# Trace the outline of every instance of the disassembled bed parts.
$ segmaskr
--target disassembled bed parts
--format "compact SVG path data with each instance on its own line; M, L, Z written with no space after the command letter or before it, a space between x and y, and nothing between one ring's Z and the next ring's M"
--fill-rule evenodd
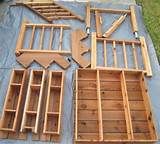
M70 65L68 61L64 59L64 57L60 55L72 54L70 53L72 52L63 50L62 43L63 45L63 32L65 29L69 29L70 27L69 25L53 24L32 24L24 22L23 21L17 42L16 51L15 53L17 57L17 61L23 65L25 67L27 67L34 61L38 62L41 65L46 68L53 62L55 62L63 68L66 69ZM57 46L59 47L55 48L52 48L53 42L53 40L55 36L54 29L57 29L59 32L59 40ZM38 44L34 48L35 36L37 41L37 35L35 35L36 31L36 29L40 31L39 39ZM49 32L50 34L49 38L48 36L48 40L49 41L45 40L45 45L46 43L47 47L44 46L44 38L45 32ZM27 34L28 34L30 38L29 40L25 41L25 38ZM31 30L31 33L27 33L27 30ZM25 43L28 43L27 48L25 47Z
M55 2L28 2L24 3L16 3L16 5L22 5L28 8L40 16L44 19L49 22L52 22L53 20L60 19L73 19L73 18L83 21L83 18L80 16L74 13L70 10L59 4Z
M140 37L140 41L130 40L119 40L103 38L98 38L96 37L96 33L92 33L92 38L91 55L91 68L103 68L101 69L114 68L112 69L122 68L122 67L118 65L118 61L117 52L116 52L119 47L117 49L117 45L120 45L122 50L122 54L118 56L122 57L123 56L124 65L124 69L128 69L137 70L142 69L140 66L137 56L137 49L140 49L141 53L141 56L140 56L143 62L143 70L147 75L148 76L152 76L152 71L149 58L147 46L144 37ZM97 44L98 42L102 44L103 53L104 54L100 57L103 58L103 66L98 66L97 59L97 53L99 50ZM130 68L128 64L128 59L126 49L127 49L126 45L131 47L133 58L132 62L133 60L134 67ZM106 51L109 51L109 47L107 47L107 44L111 44L111 46L113 57L113 66L109 66L107 63L108 52Z
M49 72L42 70L31 70L29 80L29 84L26 75L27 70L13 70L5 102L3 113L1 118L0 133L0 138L21 139L27 139L27 132L30 131L32 132L32 140L51 141L59 141L61 132L60 133L61 127L61 119L63 100L64 75L64 71L49 71ZM26 87L26 83L28 84L28 88ZM24 92L24 88L27 90Z
M72 32L72 57L81 67L85 68L89 66L90 65L90 61L87 61L83 56L83 54L89 51L89 48L86 47L85 44L82 43L82 39L83 40L88 37L88 35L80 29L78 29Z
M134 6L131 5L129 9L130 10L121 10L111 9L95 8L90 8L90 4L88 3L86 7L86 21L85 19L86 23L87 33L89 33L90 25L90 13L92 12L96 13L95 14L96 27L97 37L109 37L120 25L125 19L126 16L129 15L130 15L131 19L132 30L136 39L137 38L139 37L138 32L138 28L136 18ZM102 33L102 20L103 22L101 15L101 13L105 13L118 14L123 14L119 19L115 21L109 29L103 34Z
M83 69L77 69L76 73L75 85L76 83L75 95L75 143L79 144L83 144L85 143L90 144L97 143L95 144L108 143L153 143L157 141L157 136L156 134L148 97L148 92L145 83L145 79L142 71L133 72L135 71L113 70L105 70Z

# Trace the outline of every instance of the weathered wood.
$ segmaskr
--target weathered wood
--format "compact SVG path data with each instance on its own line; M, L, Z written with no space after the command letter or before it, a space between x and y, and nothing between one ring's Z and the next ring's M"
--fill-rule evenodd
M36 62L45 68L48 68L50 65L51 64L54 62L64 69L68 68L70 64L68 61L63 58L64 57L60 55L55 53L51 54L53 53L47 53L45 54L41 52L39 54L38 52L34 53L30 52L32 53L24 53L20 55L20 56L15 59L26 68L30 66L33 62Z
M132 29L134 33L139 31L138 30L138 29L136 17L135 10L133 5L130 6L131 16L131 21Z
M81 21L83 21L83 18L79 15L76 14L70 10L59 4L55 2L51 2L45 3L42 2L38 3L31 2L21 3L17 2L19 3L16 3L16 5L22 5L28 8L40 16L47 21L51 23L55 18L53 17L56 16L57 16L57 19L62 18L66 19L64 18L66 18L66 14L68 15L69 13L69 17L67 18L73 18L77 19ZM47 12L51 13L49 14L50 15L46 14L46 11L43 10L47 10ZM62 12L57 12L60 10L58 9L65 11L61 13ZM54 12L55 10L57 11L53 13L53 9L55 9ZM52 16L54 16L50 18L49 16L51 15Z
M103 35L103 37L110 37L115 30L122 24L125 19L127 15L127 14L120 16L117 20L113 22L111 26Z
M90 61L87 61L84 57L83 59L83 54L89 51L89 47L88 49L86 45L82 43L82 39L83 41L86 37L87 39L87 34L80 29L78 29L73 32L72 33L72 57L81 67L85 68L89 66L90 65Z
M93 143L130 143L154 143L157 139L156 134L152 118L151 117L151 110L148 104L146 97L146 89L143 84L144 78L140 77L142 75L142 71L111 70L91 69L78 69L76 72L76 109L75 114L76 118L75 125L75 143L84 143L88 144Z
M96 27L96 31L97 37L102 37L102 22L100 14L98 11L95 11L95 15Z
M86 17L85 21L86 25L86 30L89 29L90 29L90 3L88 2L86 6Z
M96 32L92 33L92 37L91 48L91 68L96 68L97 64L97 48L96 37L96 33L94 33Z

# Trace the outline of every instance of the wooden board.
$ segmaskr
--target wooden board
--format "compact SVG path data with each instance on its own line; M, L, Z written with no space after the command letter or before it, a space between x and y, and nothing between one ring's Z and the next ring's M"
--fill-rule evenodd
M84 69L77 69L76 71L75 102L75 143L106 143L110 142L119 143L153 143L157 140L157 136L154 127L151 109L149 104L148 95L144 90L146 90L144 79L143 71L136 72L132 71L114 70L106 70Z
M52 22L53 20L60 19L77 19L81 21L83 21L83 18L80 16L76 14L70 10L59 4L55 2L34 2L18 3L17 1L16 5L22 5L28 8L40 16L44 19L49 22Z
M110 69L112 68L115 69L123 68L127 70L136 70L134 71L143 70L145 74L146 73L147 76L152 76L152 71L149 57L148 52L147 45L144 37L140 37L140 40L120 40L105 38L98 38L96 37L94 32L92 33L92 37L91 56L91 68ZM97 62L97 53L99 52L99 48L97 48L97 43L101 43L103 48L103 51L101 56L100 54L102 61L103 59L103 65L99 66ZM112 51L113 57L110 58L113 59L113 64L109 66L107 63L108 56L110 51L109 48L112 48ZM123 49L122 50L122 54L118 57L117 53L117 49ZM131 54L127 53L127 48L129 51L131 47L131 51L132 55L133 55L132 59L129 57ZM118 59L122 59L123 64L121 65L118 64ZM130 63L133 63L133 67L129 66L128 62L130 59ZM111 47L107 46L110 45L111 45ZM119 47L117 48L117 44ZM138 60L141 59L142 61ZM140 51L139 53L137 52ZM120 50L118 50L119 52ZM142 66L143 64L143 68ZM124 64L124 67L123 66Z
M81 67L85 68L89 66L90 65L90 61L87 61L83 56L83 54L89 51L89 47L88 49L85 44L82 43L82 39L83 41L86 37L87 38L88 35L80 29L78 29L72 32L72 57Z

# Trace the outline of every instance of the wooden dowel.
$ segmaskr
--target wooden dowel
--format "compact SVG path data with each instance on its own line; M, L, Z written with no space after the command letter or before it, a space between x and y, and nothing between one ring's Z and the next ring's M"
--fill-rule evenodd
M124 62L125 68L128 68L127 56L126 51L126 46L124 40L123 43L123 50Z
M107 64L107 52L106 41L104 39L103 43L104 41L103 45L104 53L104 65L106 68Z
M99 131L99 141L103 141L103 126L102 111L101 98L100 85L100 81L99 70L97 70L97 92L98 106L98 117Z
M113 41L113 57L114 63L114 67L117 67L117 60L116 47L116 43L117 42Z
M34 38L35 30L35 26L33 24L32 32L31 36L30 41L29 49L32 49Z
M40 43L39 48L40 50L44 48L42 47L43 45L44 32L44 27L43 25L40 37Z
M91 45L92 43L91 50L91 68L95 69L97 65L97 47L96 34L94 31L92 34L92 40Z
M62 28L61 26L60 31L59 44L59 51L63 50L62 49L62 45L63 37L63 26Z
M52 50L52 46L53 38L53 32L54 28L52 26L50 33L49 48L49 50Z
M137 54L136 49L134 43L132 43L132 45L133 55L135 68L138 69Z
M102 26L101 21L101 17L99 12L97 11L95 11L95 15L96 27L97 37L102 37L102 31L101 24Z

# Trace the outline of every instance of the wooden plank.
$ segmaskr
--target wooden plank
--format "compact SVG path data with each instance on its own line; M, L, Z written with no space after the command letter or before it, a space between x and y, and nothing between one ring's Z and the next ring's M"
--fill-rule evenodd
M147 76L150 76L148 77L152 76L152 71L149 57L147 45L144 37L140 37L141 47L143 61L145 70L147 71Z
M59 44L59 51L63 50L62 49L63 36L63 26L62 28L61 26L60 31Z
M35 26L33 26L32 31L32 32L30 40L29 49L32 49L33 45L34 38L35 32Z
M40 36L40 41L39 48L40 50L43 49L43 45L44 33L45 29L43 25Z
M96 33L97 37L102 37L102 22L100 13L97 11L95 11L95 15L96 27Z
M97 47L96 38L96 34L94 31L92 34L91 50L91 68L94 69L96 68L97 64Z
M125 15L120 16L117 20L113 22L111 26L103 35L103 37L110 37L115 30L116 32L116 30L124 21L127 15L128 14L123 14Z
M54 28L52 27L51 26L50 37L49 44L49 48L47 49L52 50L53 37L53 34L54 30L53 32Z

